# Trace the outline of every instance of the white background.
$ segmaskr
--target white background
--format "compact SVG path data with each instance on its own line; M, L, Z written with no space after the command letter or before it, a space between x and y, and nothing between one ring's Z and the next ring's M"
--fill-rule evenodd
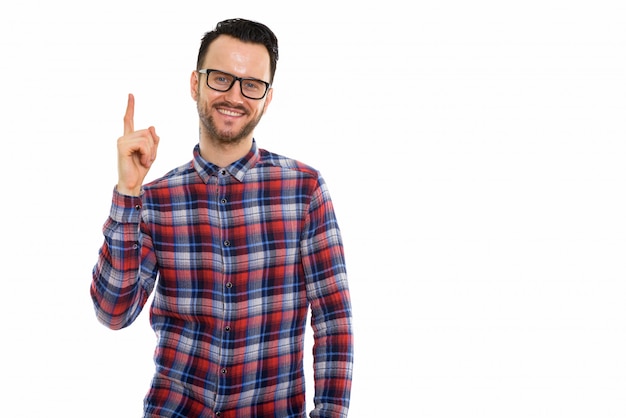
M330 188L344 236L353 304L356 345L351 417L626 417L626 163L626 3L617 0L441 1L316 2L100 1L4 2L0 9L0 74L2 201L1 302L3 398L0 415L10 417L139 417L151 376L154 339L145 310L134 325L121 331L109 331L96 321L88 291L116 176L115 141L121 134L127 93L136 94L136 128L155 126L162 142L150 179L189 160L197 137L197 113L188 88L201 36L221 19L242 16L268 24L279 37L280 54L273 102L255 134L260 147L299 159L321 170Z

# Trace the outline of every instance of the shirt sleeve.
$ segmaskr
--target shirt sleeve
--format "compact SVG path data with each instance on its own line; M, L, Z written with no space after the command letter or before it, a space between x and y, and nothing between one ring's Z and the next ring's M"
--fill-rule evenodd
M110 214L103 227L104 241L98 253L98 260L92 271L91 295L98 320L107 327L117 330L128 326L137 318L153 289L157 273L156 264L150 236L141 232L141 214L142 204L141 197L123 195L114 190Z
M324 181L320 178L320 183L312 198L302 243L303 264L307 279L307 295L310 302L312 315L311 320L314 335L313 362L315 383L314 408L310 417L347 417L351 388L353 357L353 340L351 307L342 240L330 197Z

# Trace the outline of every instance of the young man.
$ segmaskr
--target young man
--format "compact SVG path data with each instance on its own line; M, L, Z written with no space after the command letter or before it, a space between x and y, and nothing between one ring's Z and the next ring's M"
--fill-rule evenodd
M347 417L351 386L353 351L351 309L341 237L326 184L318 171L300 162L258 148L252 133L273 97L272 83L278 57L277 37L263 24L241 19L224 20L202 38L196 70L191 73L191 94L198 107L200 136L190 162L147 184L141 185L157 154L159 139L154 128L134 130L134 98L130 94L124 121L124 135L118 139L118 182L114 191L110 215L103 228L104 239L94 271L91 292L98 320L114 330L129 326L137 317L154 289L155 293L149 317L157 338L155 354L156 372L144 401L144 417L306 417L303 351L307 314L310 305L314 342L315 407L310 417Z

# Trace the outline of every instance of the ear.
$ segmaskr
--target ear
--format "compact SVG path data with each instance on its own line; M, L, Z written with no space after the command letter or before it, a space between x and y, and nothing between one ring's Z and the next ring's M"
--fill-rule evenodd
M190 83L190 90L191 96L195 102L198 100L198 95L199 79L200 75L197 71L193 71L191 74Z
M265 101L263 109L263 113L265 113L269 105L272 100L273 94L273 89L274 88L270 87L266 95Z

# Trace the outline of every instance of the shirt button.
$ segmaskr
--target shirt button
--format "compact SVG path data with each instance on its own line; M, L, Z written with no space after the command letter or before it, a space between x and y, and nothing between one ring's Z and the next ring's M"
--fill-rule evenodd
M223 169L219 172L222 176L226 175L226 171L227 170Z
M225 329L228 333L231 329L230 326L226 326Z
M135 207L136 210L140 210L141 209L141 205L137 204Z
M232 289L233 284L230 282L229 281L226 285L226 287L230 289L231 287Z
M222 198L221 201L222 205L223 204L227 203L227 199L226 198Z
M215 415L216 417L220 417L221 415L221 411L220 413L219 411L215 413Z
M137 244L133 244L133 249L138 249L139 247L139 245Z
M222 374L226 374L227 372L226 368L222 368L221 371Z
M225 240L224 242L224 246L229 247L231 244L229 240Z

